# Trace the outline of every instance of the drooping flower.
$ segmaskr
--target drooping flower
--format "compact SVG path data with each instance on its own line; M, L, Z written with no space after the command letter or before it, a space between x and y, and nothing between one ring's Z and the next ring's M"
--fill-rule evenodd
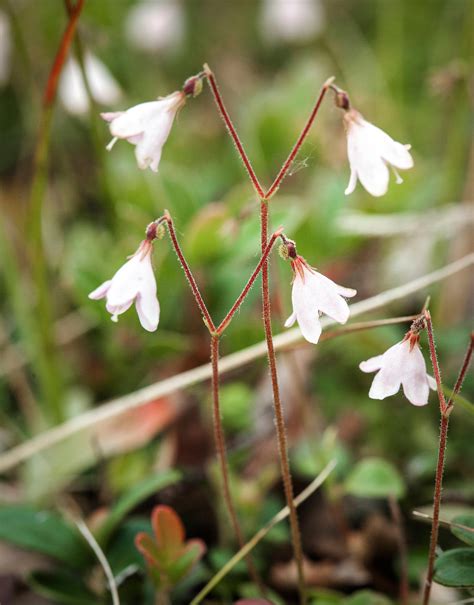
M381 400L398 392L401 386L406 397L413 405L422 406L428 403L429 388L436 390L436 381L427 374L425 361L419 346L419 336L410 331L401 342L394 345L382 354L361 362L359 367L364 373L377 372L372 383L369 393L369 397Z
M70 58L66 64L61 74L59 85L59 95L62 103L68 112L77 115L83 115L87 113L89 109L89 99L88 95L79 64L76 59ZM84 68L91 94L96 102L103 105L112 105L118 103L122 95L120 87L108 69L96 56L89 52L84 55Z
M163 147L169 135L176 113L185 104L186 94L182 91L177 91L169 95L152 102L146 102L135 106L125 111L102 113L101 117L109 123L110 131L113 137L106 149L111 150L117 139L125 139L135 146L135 154L139 168L144 169L149 167L157 173Z
M106 298L106 309L112 315L111 319L116 322L119 315L128 310L134 302L141 325L149 332L156 331L159 322L160 308L156 293L157 288L151 261L152 243L148 238L142 242L136 252L115 274L112 279L105 282L89 294L89 298L95 300Z
M409 151L411 145L405 145L395 141L382 130L365 120L359 112L353 109L348 109L344 115L347 138L347 149L351 172L349 183L345 191L346 196L354 191L358 179L366 190L372 195L377 197L385 194L388 188L389 178L389 166L393 169L397 183L401 183L402 179L396 169L410 169L414 165L412 157Z
M294 277L292 295L293 312L285 323L285 327L291 327L297 320L304 338L315 345L319 340L322 329L320 321L320 314L324 313L336 321L342 324L346 323L350 313L348 305L344 297L352 297L356 295L356 290L340 286L311 267L307 263L301 256L296 255L291 261Z

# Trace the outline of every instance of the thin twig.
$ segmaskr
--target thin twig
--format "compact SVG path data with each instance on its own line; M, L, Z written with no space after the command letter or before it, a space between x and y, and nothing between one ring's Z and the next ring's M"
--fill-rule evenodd
M211 364L206 364L158 382L108 402L73 418L54 428L44 432L0 455L0 473L6 472L29 458L83 430L99 427L101 423L110 420L159 398L209 379L212 375ZM474 265L474 254L470 254L435 271L397 287L350 305L351 317L356 317L391 304ZM220 362L220 374L242 367L266 355L266 342L262 341L223 358ZM283 350L303 340L299 328L293 328L274 337L274 351ZM321 321L324 328L337 324L335 320L325 317Z
M263 527L255 534L253 538L222 567L217 574L214 575L208 583L192 601L189 605L198 605L207 594L220 583L223 578L264 538L273 527L286 518L289 514L289 507L287 505L281 510ZM307 499L319 488L334 469L336 465L336 460L331 460L321 472L293 501L293 505L297 507Z
M269 287L268 260L267 258L262 265L262 309L268 360L272 387L276 430L281 471L286 501L289 509L291 539L297 568L299 593L301 605L305 605L306 599L303 566L303 552L297 512L293 500L293 487L290 469L284 412L280 396L278 380L276 358L273 340L271 320L271 307ZM268 203L262 199L260 204L261 212L261 245L262 253L267 248L268 230Z

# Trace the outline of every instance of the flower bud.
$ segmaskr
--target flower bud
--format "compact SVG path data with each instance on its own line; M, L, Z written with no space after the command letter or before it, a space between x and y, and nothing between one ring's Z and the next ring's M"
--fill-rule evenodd
M351 106L348 94L344 91L340 89L338 89L335 96L335 102L336 106L347 111L349 110Z
M182 89L186 96L191 96L194 98L198 96L201 92L203 87L202 78L200 74L198 74L187 79L184 84Z

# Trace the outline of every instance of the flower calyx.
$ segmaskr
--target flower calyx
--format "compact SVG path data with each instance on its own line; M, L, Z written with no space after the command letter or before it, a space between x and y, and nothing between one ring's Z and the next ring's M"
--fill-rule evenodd
M347 111L351 110L351 105L348 93L334 84L330 84L329 88L334 92L335 96L335 105L339 108Z
M188 78L184 83L182 89L183 92L186 96L195 98L202 92L203 84L203 79L205 76L205 72L201 72L197 74Z
M162 240L165 234L165 229L163 223L163 218L154 221L148 225L145 232L146 236L146 241L152 243L155 239Z

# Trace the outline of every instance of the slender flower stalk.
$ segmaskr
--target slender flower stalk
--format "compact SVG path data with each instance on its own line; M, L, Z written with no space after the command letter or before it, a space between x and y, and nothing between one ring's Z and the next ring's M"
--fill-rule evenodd
M454 400L461 388L472 356L474 341L473 335L471 334L470 342L453 391L447 405L444 395L439 366L436 352L432 322L430 312L425 309L425 318L430 350L430 354L437 386L441 415L437 465L435 479L435 486L433 500L433 515L429 550L427 574L423 594L423 605L429 604L434 571L434 567L440 522L439 517L441 501L443 476L445 464L449 419L454 404Z
M297 512L293 499L293 487L290 470L286 429L283 407L281 402L277 371L276 358L273 342L271 319L271 305L269 287L268 258L262 265L262 308L268 360L272 386L276 429L281 470L285 496L289 512L292 541L297 569L300 598L301 605L305 605L306 601L304 576L303 571L303 553ZM268 202L262 199L260 204L261 216L261 247L262 251L266 250L268 234Z
M263 198L265 196L264 191L258 179L232 122L219 91L215 76L207 64L204 64L204 72L212 92L220 114L227 128L229 133L235 144L240 157L247 171L254 188L259 198Z
M164 218L166 221L172 244L188 281L198 306L203 316L206 326L211 333L215 332L216 328L200 292L194 277L191 271L178 242L172 219L168 211L165 209Z
M50 421L57 422L62 420L60 375L54 341L52 311L50 307L46 262L42 229L43 203L46 192L49 144L54 106L59 78L70 48L85 0L78 0L71 12L47 81L43 97L43 107L34 156L33 177L30 195L29 228L33 277L35 282L37 297L35 312L39 320L39 341L46 370L40 378L43 400L48 407Z
M280 228L273 234L264 250L261 258L255 269L241 293L221 323L217 328L216 332L220 335L226 328L246 297L267 260L269 254L276 240L283 233L283 228Z
M313 108L307 121L287 159L280 170L274 181L268 190L265 195L265 199L269 200L276 192L288 172L311 128L325 95L330 86L334 80L334 77L330 77L323 85Z
M222 484L224 500L240 550L245 543L231 493L225 441L221 418L219 386L219 335L211 334L211 341L212 390L213 400L213 423L214 437ZM255 583L264 592L263 585L259 577L254 564L252 556L249 553L245 558L250 575Z

